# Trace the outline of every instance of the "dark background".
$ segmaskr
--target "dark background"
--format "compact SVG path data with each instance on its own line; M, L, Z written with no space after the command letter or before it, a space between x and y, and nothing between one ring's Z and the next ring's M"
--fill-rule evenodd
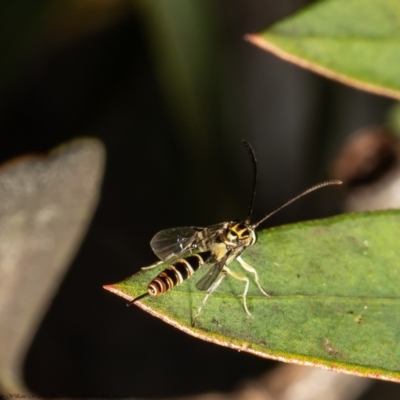
M2 60L0 70L0 162L27 153L46 152L61 143L80 136L94 136L102 140L107 150L107 165L100 204L88 234L35 337L26 360L25 377L30 390L43 395L177 396L213 391L230 391L248 378L257 376L277 364L194 339L152 317L135 307L127 308L124 301L102 289L102 285L122 280L155 260L148 243L156 232L169 227L191 225L202 226L246 216L251 187L251 163L239 140L246 139L253 145L259 161L260 177L254 215L256 220L307 187L328 177L329 165L348 134L359 128L383 123L390 101L337 84L286 63L246 42L242 36L261 30L305 6L307 1L213 0L73 1L32 1L3 2L0 6ZM268 222L272 225L331 215L341 209L339 201L328 189L298 202ZM381 382L372 390L379 395L394 388L394 384ZM372 392L362 398L374 398Z

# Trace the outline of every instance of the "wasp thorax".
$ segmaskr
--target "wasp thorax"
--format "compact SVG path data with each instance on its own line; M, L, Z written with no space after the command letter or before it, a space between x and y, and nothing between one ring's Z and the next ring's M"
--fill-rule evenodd
M253 228L242 221L235 221L227 228L226 237L227 241L231 243L232 245L249 246L253 245L256 241L256 234Z

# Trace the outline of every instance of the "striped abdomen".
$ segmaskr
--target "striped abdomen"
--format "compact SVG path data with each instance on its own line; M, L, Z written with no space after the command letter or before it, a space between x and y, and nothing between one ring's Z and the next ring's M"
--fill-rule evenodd
M148 286L147 291L150 296L157 296L170 290L192 276L209 258L211 255L211 251L201 252L202 253L193 254L185 258L179 259L161 272L152 280Z

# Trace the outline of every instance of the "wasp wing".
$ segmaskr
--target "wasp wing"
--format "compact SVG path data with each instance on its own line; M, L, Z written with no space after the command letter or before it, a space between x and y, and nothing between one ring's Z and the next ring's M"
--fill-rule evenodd
M157 233L151 240L150 244L153 251L159 259L163 261L182 254L190 250L196 241L198 230L193 227L177 227L163 230Z
M200 290L208 290L215 281L219 275L226 264L227 261L231 253L229 250L224 257L219 261L215 263L203 277L196 283L196 287Z
M161 261L165 261L174 258L178 258L186 253L190 253L198 251L202 251L206 249L209 242L213 240L220 231L224 228L224 224L217 224L206 228L196 227L180 227L163 230L157 233L153 238L150 243L153 251Z

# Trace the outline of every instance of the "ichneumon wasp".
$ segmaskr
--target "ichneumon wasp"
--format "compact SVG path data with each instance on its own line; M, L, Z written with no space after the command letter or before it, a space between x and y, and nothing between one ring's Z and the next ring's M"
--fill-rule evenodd
M340 180L331 180L320 183L309 188L285 203L255 223L250 222L255 196L258 173L256 156L252 147L247 141L242 141L248 151L253 164L253 182L251 198L246 219L220 223L207 227L180 227L163 230L157 233L150 242L151 248L160 261L141 269L150 269L162 265L166 265L165 269L156 276L149 284L146 292L132 300L130 305L147 296L158 296L172 289L192 276L196 271L205 266L210 266L210 270L195 284L198 289L207 292L194 317L192 323L194 325L203 307L211 294L216 290L228 274L236 279L245 282L245 287L242 295L244 308L247 314L251 316L247 306L246 298L249 286L249 278L232 270L227 266L236 259L245 271L253 274L255 283L262 294L269 297L267 292L260 285L257 271L242 259L241 255L249 246L253 246L257 240L256 228L262 223L276 213L307 194L326 186L342 184Z

